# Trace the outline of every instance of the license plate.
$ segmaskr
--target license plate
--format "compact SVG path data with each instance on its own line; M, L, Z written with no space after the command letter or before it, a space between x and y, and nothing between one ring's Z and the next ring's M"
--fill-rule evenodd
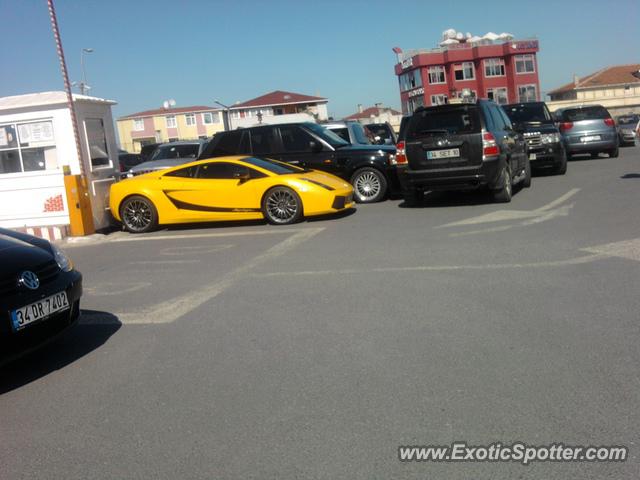
M581 141L583 142L600 141L601 139L600 135L593 135L589 136L585 136L580 138Z
M20 330L30 324L46 318L56 313L69 309L69 304L66 292L62 291L33 303L15 310L11 312L12 325L15 332Z
M427 158L431 160L432 159L454 158L460 156L460 152L458 148L454 149L439 150L431 151L427 151Z
M532 160L536 160L537 156L536 158L536 153L533 153L529 154L529 159Z

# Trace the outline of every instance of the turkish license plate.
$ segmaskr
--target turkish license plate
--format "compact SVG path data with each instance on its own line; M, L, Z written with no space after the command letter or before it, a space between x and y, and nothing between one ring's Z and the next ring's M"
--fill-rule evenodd
M584 142L599 141L601 140L601 136L599 135L592 135L590 136L585 136L580 138L581 141Z
M530 153L529 155L529 159L532 160L536 160L537 156L537 154L535 153Z
M30 324L46 318L56 313L70 308L66 292L62 291L33 303L15 310L11 312L12 325L15 332L20 330Z
M460 156L460 152L457 148L455 149L449 149L441 150L427 151L427 159L433 159L454 158Z

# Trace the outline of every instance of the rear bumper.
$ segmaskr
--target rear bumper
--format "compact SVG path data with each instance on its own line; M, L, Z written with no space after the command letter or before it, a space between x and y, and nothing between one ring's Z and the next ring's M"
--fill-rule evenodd
M463 190L472 189L484 186L494 186L498 179L500 173L499 164L500 156L485 160L480 166L472 166L423 170L412 170L407 167L398 169L398 176L403 192L415 191L436 190Z
M14 332L11 325L10 311L14 309L36 301L42 297L38 296L31 298L19 299L14 296L3 300L0 313L0 367L49 343L59 337L76 324L80 315L80 300L82 293L82 275L75 270L71 272L60 274L61 279L47 286L47 290L40 293L43 297L63 290L66 291L71 308L28 326L21 330Z
M595 131L591 132L586 132L578 134L564 135L565 147L568 153L579 153L600 152L614 149L618 147L619 141L617 132L613 131ZM598 141L582 142L580 138L592 135L599 135L602 139Z

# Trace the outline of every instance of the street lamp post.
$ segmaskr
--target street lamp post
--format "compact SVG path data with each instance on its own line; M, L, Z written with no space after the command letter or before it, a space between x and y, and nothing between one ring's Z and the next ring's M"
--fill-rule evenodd
M226 118L227 119L226 123L225 130L228 131L232 130L231 120L230 111L230 107L222 103L217 100L214 100L214 104L215 103L225 108Z
M81 64L82 76L82 80L79 85L81 94L84 95L86 90L87 90L91 87L86 83L86 74L84 62L84 54L87 53L92 53L94 49L90 48L82 48L81 51Z

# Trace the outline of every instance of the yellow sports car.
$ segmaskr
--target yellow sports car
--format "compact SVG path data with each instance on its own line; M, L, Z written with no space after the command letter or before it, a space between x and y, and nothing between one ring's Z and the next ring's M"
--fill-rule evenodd
M140 233L150 231L159 224L265 219L271 223L281 225L294 223L304 216L313 216L337 212L353 207L353 190L350 184L339 178L327 173L305 169L269 159L241 156L230 156L191 162L172 168L135 177L113 184L110 191L110 208L113 215L129 232Z

